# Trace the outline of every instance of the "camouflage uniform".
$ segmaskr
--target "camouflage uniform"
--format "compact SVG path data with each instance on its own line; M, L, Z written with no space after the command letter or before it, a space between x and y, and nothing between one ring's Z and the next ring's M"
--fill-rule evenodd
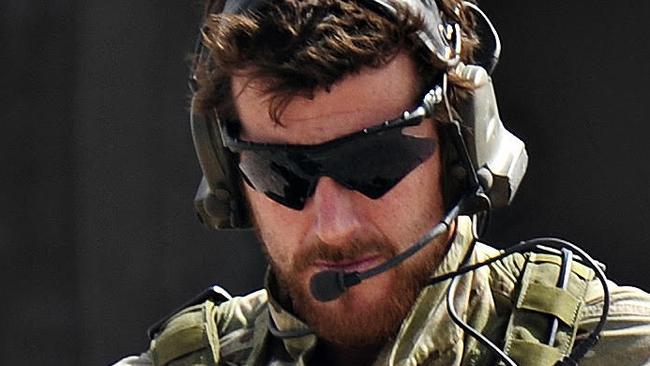
M556 257L549 255L521 255L517 254L462 276L458 281L454 299L456 310L464 321L504 347L519 365L553 365L554 357L570 351L574 339L580 340L597 324L602 310L603 292L600 284L587 267L576 264L566 293L546 293L543 286L552 287L560 269ZM128 357L118 362L118 366L173 365L308 365L311 352L318 341L303 322L285 310L264 289L242 297L237 297L220 304L209 301L185 309L167 321L163 331L152 341L150 349L141 355ZM495 365L493 352L485 348L453 322L447 312L446 299L450 281L424 288L395 339L384 346L373 365L427 366ZM579 364L586 366L603 366L650 365L650 295L635 288L618 286L610 282L611 304L607 325L599 342ZM434 276L455 270L472 246L471 220L462 216L458 221L456 236L447 255L436 270ZM532 310L550 307L563 320L554 347L545 346L541 340L546 326L536 326L539 321L550 317ZM498 254L499 250L477 243L470 259L471 263L483 261ZM531 266L536 267L536 271L522 270Z

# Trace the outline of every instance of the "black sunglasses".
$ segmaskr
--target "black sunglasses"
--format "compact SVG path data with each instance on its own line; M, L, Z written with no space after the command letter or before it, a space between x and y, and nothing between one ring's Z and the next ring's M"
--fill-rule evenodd
M377 199L389 191L414 169L421 164L435 152L436 140L431 138L418 137L406 134L403 128L419 125L429 114L426 108L422 105L409 112L404 112L403 116L320 144L310 145L257 143L238 139L238 122L218 123L224 146L239 156L238 166L247 184L277 202L292 209L301 210L308 199L314 192L318 179L323 176L330 177L346 188L357 191L372 199Z

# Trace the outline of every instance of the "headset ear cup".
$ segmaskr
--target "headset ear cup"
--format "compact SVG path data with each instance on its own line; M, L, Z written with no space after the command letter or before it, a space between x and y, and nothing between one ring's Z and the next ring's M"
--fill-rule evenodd
M210 188L205 177L203 177L199 185L194 201L195 207L199 220L205 225L211 228L220 229L231 228L232 224L230 218L231 215L229 193L224 190L219 190L218 194L213 193Z
M194 201L195 209L200 222L210 228L217 229L243 229L251 227L250 218L243 199L234 199L230 193L224 189L218 189L216 193L212 192L209 187L207 181L204 176L199 185Z
M476 171L477 179L483 187L484 193L488 195L493 207L505 207L511 202L524 175L526 170L528 159L524 143L505 128L499 116L496 98L491 79L485 70L481 66L460 64L452 71L459 77L471 83L473 87L470 97L466 98L458 108L460 117L464 142Z
M251 227L247 208L244 202L241 186L241 179L239 174L235 155L223 146L219 132L217 116L198 116L191 114L190 119L192 136L196 153L199 161L203 176L195 197L195 208L201 221L210 228L219 229L238 229Z

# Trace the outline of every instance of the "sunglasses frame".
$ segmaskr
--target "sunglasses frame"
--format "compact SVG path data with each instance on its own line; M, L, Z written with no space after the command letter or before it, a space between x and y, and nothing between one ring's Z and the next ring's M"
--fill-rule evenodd
M216 120L222 141L223 146L238 157L245 152L264 152L268 154L280 153L287 154L316 155L330 151L342 145L393 130L420 125L426 118L430 117L433 104L431 102L435 97L434 93L439 89L435 88L425 96L420 104L412 110L403 112L401 116L360 130L319 144L283 144L256 142L242 140L237 137L240 131L241 121L224 121ZM300 203L294 203L285 197L276 195L270 192L260 191L265 193L268 197L285 206L300 210L304 205L305 199L299 200ZM240 166L239 170L244 181L254 189L258 191L248 174ZM375 199L380 197L364 192L366 196ZM393 184L387 191L394 188ZM396 184L404 177L400 177ZM350 186L349 189L357 189Z

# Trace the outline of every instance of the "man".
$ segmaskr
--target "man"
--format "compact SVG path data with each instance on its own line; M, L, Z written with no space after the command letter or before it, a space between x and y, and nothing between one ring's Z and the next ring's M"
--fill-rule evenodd
M489 41L479 41L475 28L480 22L490 25L474 5L457 1L302 0L228 1L209 4L193 76L196 85L192 111L206 118L191 122L204 177L197 200L199 211L207 225L244 227L250 219L258 231L270 264L265 290L231 299L216 287L152 329L152 345L146 353L120 361L119 365L490 365L494 364L551 365L560 360L583 365L650 365L650 296L636 289L607 285L597 279L601 271L577 248L579 256L553 241L543 243L563 250L557 251L537 247L536 252L499 257L499 251L474 242L483 211L510 201L525 170L526 156L522 143L505 131L497 115L488 74L498 55L498 40L482 61L475 50ZM463 274L440 277L488 260Z

